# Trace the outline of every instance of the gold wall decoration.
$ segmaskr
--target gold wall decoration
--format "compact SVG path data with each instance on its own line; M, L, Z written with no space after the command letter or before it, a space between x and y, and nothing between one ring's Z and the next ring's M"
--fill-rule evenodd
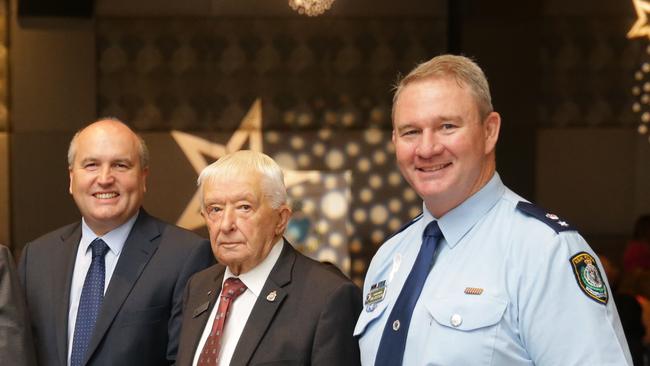
M647 59L650 54L650 45L646 39L646 46L644 58L640 68L635 72L634 77L635 84L632 88L632 94L635 99L632 105L632 111L639 115L640 121L636 129L640 135L647 136L649 131L650 115L650 60ZM650 2L641 0L632 0L637 15L637 19L627 34L627 38L631 39L633 38L646 37L650 40L650 26L648 23L648 14L650 11Z

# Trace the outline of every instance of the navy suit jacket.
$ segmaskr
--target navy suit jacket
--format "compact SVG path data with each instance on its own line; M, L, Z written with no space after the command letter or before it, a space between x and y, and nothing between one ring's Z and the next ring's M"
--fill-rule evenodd
M266 281L262 291L254 306L235 349L230 365L293 365L354 366L360 364L358 342L353 336L353 330L362 307L362 295L358 287L335 268L317 262L300 254L286 240L279 258ZM183 323L177 365L182 366L191 366L201 336L213 307L218 301L225 269L223 265L217 264L193 276L188 283L184 300ZM274 290L276 296L269 296Z
M191 232L163 222L149 215L142 209L125 243L106 291L103 304L91 339L85 365L166 365L175 362L180 331L183 291L189 276L213 264L214 260L208 241ZM19 266L19 275L25 290L27 306L31 317L38 361L41 366L65 366L67 361L69 297L73 270L81 233L81 223L77 222L49 233L25 245Z

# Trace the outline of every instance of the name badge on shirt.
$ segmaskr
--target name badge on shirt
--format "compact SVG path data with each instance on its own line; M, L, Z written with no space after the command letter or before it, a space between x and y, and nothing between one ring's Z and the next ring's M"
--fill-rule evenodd
M372 285L369 292L366 297L364 304L367 312L372 312L376 307L378 303L384 300L386 291L386 282L385 280Z

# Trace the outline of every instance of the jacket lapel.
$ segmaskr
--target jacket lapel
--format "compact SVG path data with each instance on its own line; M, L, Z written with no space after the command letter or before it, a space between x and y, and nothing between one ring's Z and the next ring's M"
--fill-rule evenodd
M52 274L54 276L53 291L52 293L57 294L57 305L55 312L56 339L60 365L67 365L68 343L68 322L71 282L75 264L77 251L81 237L81 222L68 233L61 236L62 244L60 255L60 259L51 261L62 266Z
M158 246L157 238L162 234L155 222L145 211L141 209L138 217L125 243L108 286L97 322L86 355L86 362L94 352L111 325L127 297L149 261L156 251Z
M205 292L206 296L199 300L197 305L192 309L186 309L192 313L188 324L183 323L183 327L187 327L187 334L189 334L188 342L191 342L187 347L181 346L185 349L195 351L186 356L189 356L188 365L191 365L193 359L198 347L200 339L206 326L212 327L212 324L207 324L212 310L219 300L225 269L223 266L215 266L215 272L213 277L213 281L206 283L204 287L195 291L200 294Z
M231 365L244 365L248 364L259 344L270 326L275 315L280 308L283 302L289 293L284 287L291 282L293 268L296 256L295 250L285 239L283 248L277 262L270 273L268 278L256 302L240 337L231 361ZM271 294L275 292L274 296Z

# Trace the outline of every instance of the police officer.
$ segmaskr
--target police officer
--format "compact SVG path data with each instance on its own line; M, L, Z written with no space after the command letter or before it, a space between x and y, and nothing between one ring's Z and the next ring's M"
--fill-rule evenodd
M364 309L355 328L364 365L633 365L611 293L599 260L586 242L566 221L533 205L507 188L496 173L495 150L501 122L499 114L493 111L488 83L481 69L467 57L443 55L419 65L399 82L393 101L393 138L398 164L403 176L423 200L423 213L385 242L374 257L367 273L364 289Z

